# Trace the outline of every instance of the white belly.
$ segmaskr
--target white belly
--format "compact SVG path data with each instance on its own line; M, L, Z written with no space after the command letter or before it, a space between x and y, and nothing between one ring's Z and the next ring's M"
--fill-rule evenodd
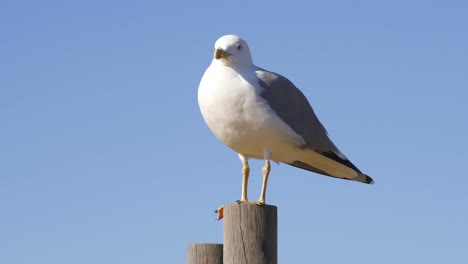
M238 153L248 157L263 159L265 151L269 153L271 160L278 162L292 162L296 157L297 145L302 144L303 140L279 118L259 95L260 89L257 84L252 83L257 79L249 82L227 66L221 73L218 68L215 75L211 67L205 73L200 84L198 95L199 104L202 115L208 126L218 139Z

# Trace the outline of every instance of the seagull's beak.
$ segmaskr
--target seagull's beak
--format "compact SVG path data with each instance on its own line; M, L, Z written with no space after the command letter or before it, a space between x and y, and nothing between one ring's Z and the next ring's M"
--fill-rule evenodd
M220 48L216 48L214 52L214 58L218 60L219 59L223 58L226 59L233 54L230 54L232 53L227 52Z

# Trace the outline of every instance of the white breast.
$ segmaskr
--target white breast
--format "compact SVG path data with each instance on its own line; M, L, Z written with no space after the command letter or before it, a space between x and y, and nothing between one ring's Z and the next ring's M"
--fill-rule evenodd
M272 160L285 162L292 161L296 158L294 153L296 146L303 143L303 139L299 136L277 116L259 94L261 89L257 82L254 68L246 69L240 74L231 68L218 64L213 63L206 71L201 81L198 92L198 99L201 112L208 126L218 139L235 151L249 157L262 159L265 151L269 151Z

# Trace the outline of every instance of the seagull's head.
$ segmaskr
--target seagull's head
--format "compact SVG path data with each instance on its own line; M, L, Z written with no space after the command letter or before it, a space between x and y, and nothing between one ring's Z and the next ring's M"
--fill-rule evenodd
M225 35L217 40L215 44L214 59L222 63L227 66L245 66L252 65L253 63L249 47L246 42L246 41L235 35Z

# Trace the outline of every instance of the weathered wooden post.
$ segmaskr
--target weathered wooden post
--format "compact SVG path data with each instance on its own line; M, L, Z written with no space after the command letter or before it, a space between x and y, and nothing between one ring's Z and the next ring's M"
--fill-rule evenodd
M246 264L250 263L261 264L277 264L277 207L270 205L259 206L254 204L243 203L239 204L234 204L224 205L224 244L190 244L188 250L188 264L214 263L233 264ZM219 257L219 250L222 245L222 258ZM207 262L209 260L216 262ZM221 258L223 262L219 262Z
M223 259L223 264L245 264L249 263L268 264L277 264L277 207L269 205L260 206L253 204L245 204L230 204L224 206L224 236Z
M188 244L187 261L188 264L223 264L223 244Z

